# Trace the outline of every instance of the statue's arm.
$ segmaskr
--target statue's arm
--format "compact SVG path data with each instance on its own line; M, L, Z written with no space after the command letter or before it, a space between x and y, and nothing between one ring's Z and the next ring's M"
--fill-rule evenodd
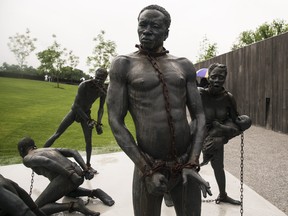
M77 150L64 148L56 148L58 149L54 149L60 152L63 156L68 157L73 157L75 161L79 164L83 171L87 171L88 169L87 165L86 164L83 159L83 158Z
M196 81L196 73L193 65L188 59L184 64L185 69L187 78L187 84L186 88L187 98L187 105L190 115L194 122L195 120L196 122L196 129L191 143L192 147L190 154L190 163L198 165L199 163L199 158L201 151L206 128L205 127L205 115L203 109L201 98L200 94L197 88Z
M104 106L106 98L106 95L104 95L100 97L99 102L99 106L97 114L97 123L101 124L102 119L104 112Z
M111 68L109 73L110 77L110 81L108 89L107 99L108 115L109 123L114 136L118 144L121 148L135 164L144 174L146 170L150 170L141 152L132 135L126 126L124 120L126 115L128 111L128 103L127 76L127 72L129 69L129 61L128 57L119 56L114 59L112 63Z

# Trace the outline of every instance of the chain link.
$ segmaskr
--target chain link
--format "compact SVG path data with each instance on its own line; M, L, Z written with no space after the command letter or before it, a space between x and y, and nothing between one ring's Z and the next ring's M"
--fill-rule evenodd
M240 200L241 204L240 209L240 215L243 216L243 190L244 192L243 185L244 169L244 133L241 134L241 139L240 156L240 162L241 160L240 165Z
M157 71L158 77L162 85L163 94L165 102L165 107L167 115L169 128L170 128L171 141L170 152L170 158L172 155L173 159L177 159L177 155L175 143L175 129L173 121L173 118L171 114L171 109L169 97L169 93L167 85L164 79L164 76L155 58L154 58L149 55L147 55L147 57L150 62L155 70Z
M31 197L33 188L34 178L34 172L32 169L31 179L30 190L29 194Z
M203 199L202 202L205 203L209 203L216 202L216 200L214 199Z

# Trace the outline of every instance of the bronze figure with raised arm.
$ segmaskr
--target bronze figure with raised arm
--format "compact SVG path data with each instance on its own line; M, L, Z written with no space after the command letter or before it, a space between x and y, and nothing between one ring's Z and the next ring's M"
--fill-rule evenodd
M64 118L60 124L56 132L48 139L44 145L44 147L50 147L66 130L74 121L80 123L83 131L86 145L86 163L88 167L96 173L98 172L92 168L90 162L92 150L92 130L94 125L98 134L102 134L102 118L104 111L104 107L106 96L106 87L104 83L106 79L108 74L106 69L98 68L95 74L95 79L87 80L80 83L76 97L70 111ZM97 121L94 121L91 117L91 108L93 104L98 98L100 98L98 111L97 116Z

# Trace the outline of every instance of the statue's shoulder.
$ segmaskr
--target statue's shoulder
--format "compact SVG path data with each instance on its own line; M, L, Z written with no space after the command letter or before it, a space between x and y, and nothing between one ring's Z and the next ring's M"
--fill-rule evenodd
M79 88L83 88L87 86L91 86L93 81L92 79L87 79L89 80L86 80L80 83L78 87Z
M115 57L114 57L113 61L115 61L128 60L134 58L138 56L138 52L133 52L131 53L118 55Z

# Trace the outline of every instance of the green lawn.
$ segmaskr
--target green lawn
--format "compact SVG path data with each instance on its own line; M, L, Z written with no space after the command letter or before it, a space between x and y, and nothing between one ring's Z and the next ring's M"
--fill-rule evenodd
M28 136L34 139L38 147L42 147L45 142L55 131L64 117L69 111L76 95L78 86L72 85L60 84L60 88L56 88L56 83L21 79L6 78L0 77L0 111L1 115L0 128L0 165L22 162L17 150L17 143L23 137ZM93 154L111 152L120 150L111 132L107 118L107 107L105 110L102 122L103 124L103 134L99 135L94 131L92 140L93 142ZM56 141L52 147L59 147L72 148L81 151L85 151L85 142L81 127L76 121L70 126L60 138ZM96 119L99 100L97 100L92 108L92 118ZM127 127L133 130L134 134L134 129L130 115L126 120Z

